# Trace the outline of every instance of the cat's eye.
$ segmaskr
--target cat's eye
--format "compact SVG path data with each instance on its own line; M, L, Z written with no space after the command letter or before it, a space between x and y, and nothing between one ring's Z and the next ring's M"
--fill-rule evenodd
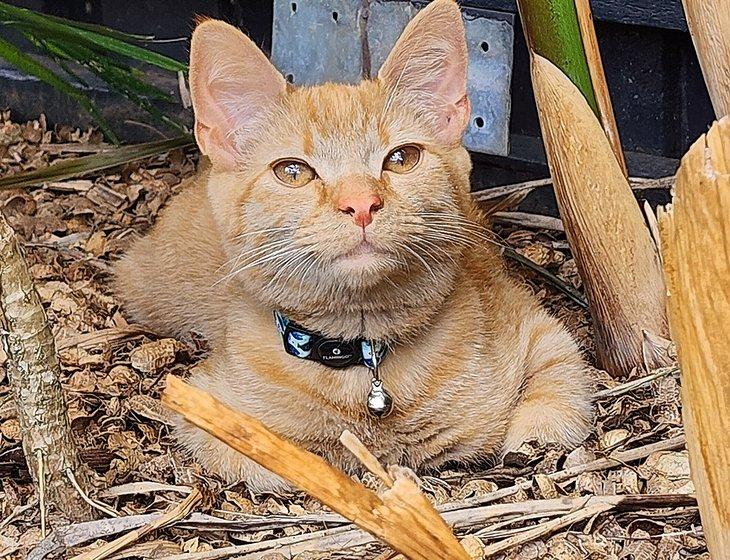
M306 185L316 177L315 171L307 164L299 160L282 160L274 164L272 169L277 178L288 186L295 187L301 187Z
M418 146L412 145L406 145L391 151L385 159L383 165L384 170L402 174L410 171L419 163L421 156L421 150Z

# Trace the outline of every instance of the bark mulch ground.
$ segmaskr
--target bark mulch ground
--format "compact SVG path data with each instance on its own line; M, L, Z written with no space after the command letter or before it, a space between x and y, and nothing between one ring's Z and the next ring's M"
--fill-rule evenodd
M206 352L205 342L162 339L126 321L124 311L109 289L110 263L120 255L131 240L151 226L162 208L180 188L182 179L194 173L196 152L179 150L101 174L26 189L0 192L0 206L25 246L28 263L57 341L71 422L84 461L93 474L92 497L120 515L107 521L58 529L43 541L37 498L21 449L19 427L4 368L0 369L0 558L69 558L149 522L154 515L181 501L196 485L206 496L190 519L153 533L112 558L198 558L289 558L290 550L298 560L321 558L390 558L392 554L376 542L352 548L330 534L346 522L307 496L251 495L244 485L227 486L179 453L169 432L169 414L160 404L161 380L170 373L183 377ZM485 547L539 528L545 532L494 557L514 559L602 559L671 560L708 557L696 507L656 507L648 495L669 494L681 497L693 492L684 444L676 367L655 372L637 371L625 380L613 380L598 370L598 419L594 435L576 450L527 445L500 464L471 470L458 467L420 476L420 485L436 506L461 512L462 522L456 532L474 558L481 558ZM0 175L43 167L57 160L105 150L98 132L63 126L49 131L43 118L23 124L12 122L8 112L0 114ZM497 233L513 248L551 271L569 285L582 288L563 234L525 229L517 225L497 228ZM544 282L542 278L521 267L515 269L555 313L564 319L591 357L591 330L586 312ZM530 500L575 499L616 495L638 496L630 507L617 507L595 515L564 519L565 511L538 511ZM480 519L477 506L504 503L525 503L502 516ZM377 490L378 481L366 475L362 482ZM229 547L216 555L204 552Z

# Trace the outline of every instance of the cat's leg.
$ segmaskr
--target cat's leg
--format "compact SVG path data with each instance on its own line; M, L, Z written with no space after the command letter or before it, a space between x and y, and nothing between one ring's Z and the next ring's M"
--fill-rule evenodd
M584 360L575 342L560 322L544 313L540 313L524 324L525 374L521 399L516 408L507 433L504 447L505 451L517 449L524 441L555 442L569 446L574 446L581 442L591 431L593 419L593 407L592 403L593 381L591 370Z
M187 421L181 416L175 414L174 421L173 434L187 455L209 472L216 474L230 483L245 482L248 488L255 493L269 492L278 493L287 493L293 490L292 486L281 478ZM246 389L247 381L240 365L231 364L227 357L223 348L214 349L212 355L193 369L189 383L209 393L235 410L250 412L253 404L249 393Z
M250 491L256 494L267 492L280 494L292 492L292 486L284 480L205 432L186 421L179 416L175 421L174 435L187 454L196 462L208 471L218 475L229 483L245 482Z

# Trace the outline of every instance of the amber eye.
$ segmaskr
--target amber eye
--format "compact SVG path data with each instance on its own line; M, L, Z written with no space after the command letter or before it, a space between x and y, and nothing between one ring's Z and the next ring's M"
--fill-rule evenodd
M397 173L406 173L412 170L419 162L421 155L421 149L413 145L406 145L393 150L386 158L383 164L383 169L389 171Z
M297 187L301 187L307 184L316 177L316 173L310 166L303 162L298 160L283 160L274 164L272 169L277 178L288 186Z

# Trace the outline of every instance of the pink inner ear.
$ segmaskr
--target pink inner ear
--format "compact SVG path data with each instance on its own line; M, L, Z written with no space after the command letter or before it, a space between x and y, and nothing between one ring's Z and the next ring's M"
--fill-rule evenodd
M470 108L466 91L468 58L464 27L459 8L453 0L434 0L409 23L378 74L378 78L396 95L428 109L432 113L437 124L439 138L446 143L459 142L468 122Z
M192 38L190 62L190 78L191 92L196 118L196 137L202 152L210 157L212 163L229 168L234 166L238 149L237 142L245 142L247 134L253 130L261 117L285 90L286 82L255 44L237 29L221 21L208 20L197 27Z

